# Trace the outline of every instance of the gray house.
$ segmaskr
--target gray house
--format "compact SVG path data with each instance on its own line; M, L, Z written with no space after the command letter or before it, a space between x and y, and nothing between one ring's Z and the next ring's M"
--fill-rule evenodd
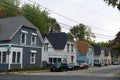
M30 22L25 18L21 16L17 16L15 17L5 18L1 18L0 21L0 71L5 70L9 70L19 68L34 67L41 67L41 54L43 53L41 53L43 41L42 37L38 29Z

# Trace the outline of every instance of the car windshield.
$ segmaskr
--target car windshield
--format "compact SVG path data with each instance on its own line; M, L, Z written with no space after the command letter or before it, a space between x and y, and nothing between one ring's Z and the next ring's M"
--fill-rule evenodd
M61 63L54 63L53 66L61 66Z

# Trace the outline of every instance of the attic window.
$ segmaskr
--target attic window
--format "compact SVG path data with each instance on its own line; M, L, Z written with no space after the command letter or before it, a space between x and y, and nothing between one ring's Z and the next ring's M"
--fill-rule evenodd
M44 51L48 51L48 47L49 43L45 43L44 46Z
M26 44L26 34L29 32L21 30L21 44Z
M38 34L32 33L31 38L31 44L32 46L36 46L36 35Z

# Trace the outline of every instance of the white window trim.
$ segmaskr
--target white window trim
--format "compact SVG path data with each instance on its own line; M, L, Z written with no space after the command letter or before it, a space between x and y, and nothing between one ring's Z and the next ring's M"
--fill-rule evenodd
M33 35L37 36L37 34L35 33L30 33Z
M8 62L8 55L6 53L6 62L3 62L3 52L7 52L5 51L0 51L1 53L1 62L0 63L3 64L7 64Z
M34 46L36 46L36 35L33 35L32 33L31 38L31 45ZM32 41L32 37L35 36L35 42ZM34 34L35 34L35 33L34 32ZM33 44L34 44L35 45L33 45Z
M21 44L26 45L26 41L27 33L29 32L25 31L21 31L21 38L20 36L21 42L20 40ZM22 43L22 34L25 34L25 43Z
M37 50L36 53L32 53L31 51L30 58L30 64L35 64L36 62L36 56ZM32 58L34 58L34 62L32 62ZM34 54L34 57L31 56L31 54Z
M20 54L20 58L19 63L17 61L18 56L17 56L19 51L12 51L12 58L13 60L13 52L16 52L15 61L15 62L12 61L12 64L16 64L20 64L21 62L21 51Z
M29 32L22 30L21 31L22 33L26 33L27 34Z

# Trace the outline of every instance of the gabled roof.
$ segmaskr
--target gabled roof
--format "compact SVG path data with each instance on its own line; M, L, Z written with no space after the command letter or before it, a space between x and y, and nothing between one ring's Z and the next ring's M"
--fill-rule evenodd
M88 42L80 40L76 42L77 46L77 48L80 54L86 54L88 50L91 46Z
M93 45L94 53L95 51L94 55L99 56L100 56L101 52L101 47L97 45Z
M104 56L109 56L109 54L110 50L107 48L103 48L104 50Z
M0 21L0 41L5 40L10 40L11 38L18 29L23 26L31 28L36 29L36 27L24 17L22 16L14 16L16 17L5 18L1 18Z
M50 33L43 36L46 37L49 41L50 42L54 49L64 49L64 48L66 44L69 39L66 33L60 32L62 33Z

